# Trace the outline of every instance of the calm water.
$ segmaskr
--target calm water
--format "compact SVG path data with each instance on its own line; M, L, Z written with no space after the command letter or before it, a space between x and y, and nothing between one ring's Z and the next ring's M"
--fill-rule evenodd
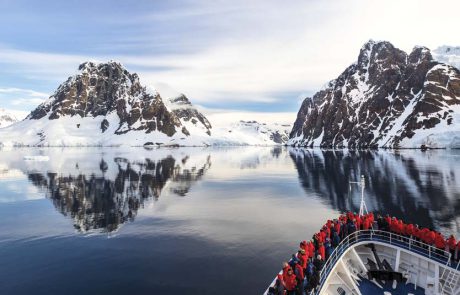
M404 151L399 153L379 152L348 152L256 147L222 149L192 148L149 150L140 149L24 149L0 152L0 294L261 294L271 281L285 259L295 250L300 240L308 238L328 219L347 209L358 211L360 190L354 186L349 191L349 181L356 181L362 173L367 176L367 204L370 209L392 214L421 225L459 234L460 216L460 151ZM48 155L49 162L24 161L24 155Z

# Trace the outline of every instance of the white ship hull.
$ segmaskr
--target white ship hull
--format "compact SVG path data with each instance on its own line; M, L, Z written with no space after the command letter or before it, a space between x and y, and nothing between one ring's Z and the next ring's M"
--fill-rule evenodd
M356 232L346 237L335 250L324 266L321 272L319 286L310 294L334 295L354 294L358 295L391 294L433 294L460 295L460 263L452 261L450 253L422 243L413 239L384 231L368 230Z

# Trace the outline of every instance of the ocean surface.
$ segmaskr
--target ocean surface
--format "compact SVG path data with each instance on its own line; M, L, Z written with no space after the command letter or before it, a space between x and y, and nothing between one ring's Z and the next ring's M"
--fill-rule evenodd
M363 152L295 149L280 147L241 147L237 148L176 148L172 149L66 148L0 150L0 294L261 294L272 280L285 260L296 250L299 241L310 238L326 221L347 210L359 211L360 188L349 181L359 181L361 174L366 177L366 199L368 209L391 214L407 221L437 229L446 234L460 234L460 150L439 150L423 152L412 150ZM23 157L46 156L27 161Z

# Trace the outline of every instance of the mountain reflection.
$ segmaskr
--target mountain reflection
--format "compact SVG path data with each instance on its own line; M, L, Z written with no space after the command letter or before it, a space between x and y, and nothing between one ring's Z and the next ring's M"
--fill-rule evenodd
M307 192L312 192L327 200L332 207L341 211L351 210L358 212L360 203L360 191L358 187L350 186L349 181L359 181L360 175L366 175L366 201L368 209L390 214L411 222L424 226L445 228L450 231L459 231L458 220L460 212L460 161L445 151L433 151L425 153L418 151L407 151L403 153L390 153L386 151L362 151L358 152L297 149L289 149L289 153L298 171L300 183Z
M28 177L31 183L47 191L47 196L59 212L72 218L76 229L81 232L95 231L111 232L116 230L125 222L134 220L139 209L143 207L146 200L158 199L166 186L171 193L181 196L185 196L195 182L199 181L211 165L210 155L197 162L191 163L189 156L178 158L168 156L159 160L146 159L142 161L133 161L126 158L116 157L110 162L102 158L97 165L98 173L89 171L85 173L65 175L61 173L43 173L29 172Z

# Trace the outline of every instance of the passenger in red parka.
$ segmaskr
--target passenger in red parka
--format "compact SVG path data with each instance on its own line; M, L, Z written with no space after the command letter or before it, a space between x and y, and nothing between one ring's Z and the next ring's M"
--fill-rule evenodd
M340 235L341 226L341 222L340 221L336 221L334 227L335 227L335 231Z
M414 235L414 228L413 224L408 224L406 227L406 234L409 238L410 237Z
M296 276L298 282L302 281L303 283L304 273L304 269L301 264L305 263L304 262L301 258L299 261L301 263L296 263L294 272Z
M347 212L346 216L348 220L353 220L354 218L354 214L353 213L349 211L350 212Z
M371 226L370 221L371 220L367 217L365 217L363 221L363 225L362 226L363 230L369 230Z
M435 234L435 245L438 249L445 250L446 244L446 242L443 236L438 232L436 233Z
M305 249L300 249L297 254L297 258L301 261L301 267L304 269L306 269L308 259L308 255L306 253Z
M415 237L417 241L420 241L421 239L421 231L418 226L419 225L415 225L413 229L413 236Z
M362 220L360 216L356 216L355 218L355 222L356 228L357 230L361 230L362 228Z
M299 245L300 249L302 249L306 250L307 246L307 242L305 240L299 243L301 244Z
M385 217L385 221L386 221L391 231L391 227L392 221L391 217L387 214Z
M327 227L327 225L323 227L323 231L325 234L324 240L325 242L326 238L329 238L330 240L331 232L330 227Z
M404 224L401 219L400 221L399 219L397 226L397 233L401 235L404 235Z
M394 216L391 220L390 227L391 232L396 233L397 233L398 229L398 221Z
M295 295L296 291L296 287L297 283L296 276L293 271L292 268L289 268L285 277L284 278L284 284L287 291L287 295Z
M373 212L369 213L368 215L371 227L373 227L373 225L374 221L375 221Z
M286 262L284 262L283 265L282 273L283 279L284 282L285 280L286 276L287 278L288 270L291 269L292 269L288 263Z
M319 242L324 243L326 238L327 234L324 228L320 230L319 237L320 237Z
M422 242L427 243L428 235L429 230L426 228L421 228L419 232L419 237Z
M424 242L428 244L429 245L433 245L436 237L436 234L432 231L428 229L427 228L423 235L424 237ZM421 231L425 230L425 228Z
M315 247L312 241L309 241L307 244L309 249L308 254L309 258L313 258L315 253Z
M321 260L325 260L326 255L325 254L325 248L323 244L324 243L319 243L318 252L319 255L321 255Z
M456 241L455 237L452 234L447 241L447 244L452 258L455 259Z

